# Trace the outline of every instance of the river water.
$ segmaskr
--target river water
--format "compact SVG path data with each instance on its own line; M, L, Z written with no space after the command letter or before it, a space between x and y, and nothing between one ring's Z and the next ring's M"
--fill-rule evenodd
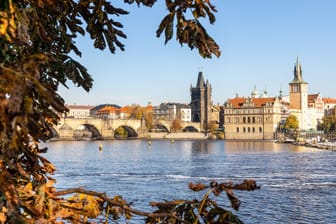
M153 140L150 146L146 140L129 140L127 141L111 141L51 142L47 144L49 148L46 157L57 166L57 170L54 176L57 180L56 186L60 189L82 186L88 189L104 192L111 196L120 195L129 202L133 202L133 207L142 210L149 211L153 209L148 205L150 201L157 201L179 199L200 199L201 195L188 190L188 182L202 182L207 184L212 180L223 182L231 181L239 183L246 179L255 179L262 189L254 191L234 191L242 203L239 211L232 211L246 223L336 223L336 152L300 147L289 144L279 144L271 142L257 141L213 141L187 140L171 142L167 140ZM229 209L229 202L223 193L217 200L220 205ZM135 219L132 223L144 223L142 219ZM99 143L103 144L103 151L98 151Z

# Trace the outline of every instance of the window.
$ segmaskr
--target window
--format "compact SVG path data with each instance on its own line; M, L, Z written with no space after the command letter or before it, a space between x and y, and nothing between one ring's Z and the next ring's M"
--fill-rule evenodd
M237 127L236 130L237 133L239 133L239 127Z
M244 126L243 128L243 132L245 133L246 132L246 128Z
M259 127L259 132L262 132L262 127Z
M246 123L246 119L247 118L243 117L243 123Z
M249 116L247 120L248 120L248 123L252 122L251 121Z
M250 134L250 127L248 127L248 131Z
M252 131L254 134L255 131L255 127L252 127Z
M255 123L255 117L252 117L252 123Z
M298 92L298 87L299 86L295 85L293 87L293 92Z
M262 117L260 117L258 119L260 124L261 122L262 124Z

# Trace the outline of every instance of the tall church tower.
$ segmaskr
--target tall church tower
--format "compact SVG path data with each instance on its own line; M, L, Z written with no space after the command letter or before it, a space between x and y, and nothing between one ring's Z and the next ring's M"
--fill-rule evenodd
M200 125L203 130L207 130L208 129L208 125L210 121L212 102L211 100L212 88L208 80L205 82L204 80L203 73L199 71L196 87L191 86L190 90L191 94L191 113L192 121L195 122L200 122Z
M303 80L302 75L302 69L297 56L297 58L296 63L294 69L294 77L293 81L289 83L289 91L290 109L299 110L303 111L307 109L308 107L308 83Z

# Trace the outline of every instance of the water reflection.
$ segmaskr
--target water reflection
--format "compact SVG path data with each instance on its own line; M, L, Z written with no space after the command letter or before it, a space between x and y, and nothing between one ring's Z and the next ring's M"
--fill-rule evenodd
M224 145L225 151L225 152L232 153L244 153L249 152L247 153L256 152L264 152L271 151L275 150L274 146L275 144L274 142L262 141L225 141Z
M194 141L191 146L193 153L209 153L209 149L210 145L209 142L205 141Z

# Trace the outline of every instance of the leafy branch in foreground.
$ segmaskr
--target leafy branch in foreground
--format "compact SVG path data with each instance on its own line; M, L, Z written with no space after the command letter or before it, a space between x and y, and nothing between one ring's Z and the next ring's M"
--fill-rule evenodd
M60 120L59 115L67 112L64 100L58 93L60 86L66 87L71 82L87 91L91 89L93 80L85 67L75 60L72 55L81 57L81 51L77 48L76 39L79 35L88 35L92 41L94 47L102 50L107 49L114 54L118 50L125 50L122 41L127 36L123 31L123 24L118 20L118 16L126 16L129 12L114 5L114 1L101 0L0 0L0 7L0 223L46 223L63 222L84 223L93 220L116 220L121 217L129 218L138 212L134 210L128 210L129 205L120 197L109 198L103 195L78 188L71 193L80 193L65 199L60 197L67 192L57 192L54 186L55 181L51 176L55 170L55 166L40 154L46 152L47 148L40 148L40 142L46 142L51 136L51 130ZM212 54L219 56L219 48L200 23L199 18L209 18L210 23L216 21L213 12L217 11L208 0L176 1L167 0L166 5L171 16L164 18L157 32L158 37L164 30L166 35L166 41L170 40L175 29L177 40L182 44L187 44L191 49L197 48L201 56L210 58ZM128 4L135 4L151 7L157 0L123 0ZM171 213L165 213L167 217L174 217L182 222L184 218ZM143 213L146 217L154 218L158 214ZM191 12L193 19L187 19L186 13ZM177 26L172 25L175 17L177 21Z
M233 194L233 190L243 190L247 191L259 189L261 186L257 186L255 180L245 180L240 184L234 184L230 182L217 183L216 181L212 181L209 186L201 183L196 184L190 183L189 188L194 191L200 191L208 189L201 201L195 199L191 201L187 200L179 200L164 202L151 202L150 205L159 208L154 213L158 214L163 213L174 214L174 217L165 216L167 217L155 217L157 218L148 217L146 221L148 223L219 223L244 223L239 218L230 211L223 208L217 204L218 203L210 198L211 193L216 196L219 196L222 192L226 192L226 194L231 203L231 207L236 210L239 210L240 202L238 198Z
M165 43L172 39L173 35L175 17L176 19L176 38L181 45L186 44L192 49L197 48L201 56L205 58L211 58L212 54L218 57L220 56L220 52L219 47L215 41L211 37L203 26L199 20L199 18L204 18L208 17L210 23L212 24L216 21L214 13L218 11L214 7L209 0L205 1L196 0L192 1L175 1L167 0L166 3L169 13L169 14L165 16L156 32L159 38L164 31L165 37ZM186 17L191 13L192 18Z
M233 194L233 190L243 190L247 191L259 189L254 180L244 180L243 183L237 184L230 182L217 183L213 181L208 185L200 183L196 184L190 183L189 188L194 191L208 190L201 201L197 200L178 200L159 202L150 202L150 205L159 209L153 212L146 212L135 209L120 196L116 196L111 198L104 193L86 190L82 188L74 188L56 192L52 187L52 183L46 186L53 197L55 203L49 202L48 210L55 210L60 211L56 214L63 216L49 216L49 221L55 221L57 217L59 222L67 220L77 223L102 222L117 221L121 219L131 219L135 216L139 216L146 217L146 223L150 224L157 223L223 223L243 223L240 219L231 212L218 205L215 201L210 199L210 195L212 192L215 196L219 196L222 192L226 192L227 196L231 203L231 207L238 211L240 203L239 199ZM72 196L64 200L59 196L72 195ZM36 199L30 201L36 203Z

